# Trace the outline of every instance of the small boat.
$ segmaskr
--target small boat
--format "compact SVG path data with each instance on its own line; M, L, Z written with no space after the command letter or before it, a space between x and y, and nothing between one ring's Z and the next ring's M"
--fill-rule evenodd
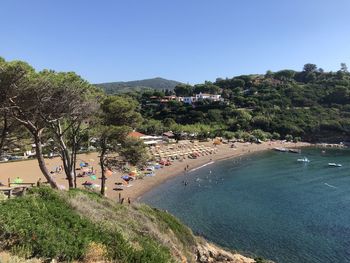
M311 161L307 158L305 157L303 158L297 159L298 162L303 162L307 163Z
M301 153L301 150L299 149L289 149L289 152L292 153Z
M342 164L330 163L328 163L328 166L333 167L342 167Z
M290 151L286 148L282 148L277 147L273 148L273 150L281 152L286 152Z

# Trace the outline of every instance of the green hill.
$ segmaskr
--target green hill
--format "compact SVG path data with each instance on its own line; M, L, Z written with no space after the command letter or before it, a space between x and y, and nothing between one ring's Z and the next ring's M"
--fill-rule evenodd
M94 85L101 88L108 94L123 93L133 91L141 91L146 89L165 90L173 90L176 85L180 84L182 83L177 81L171 80L169 80L157 77L157 78L148 79L132 81L124 82L115 82L96 84Z
M192 234L191 230L174 217L168 213L142 204L126 205L121 205L97 194L81 190L57 191L45 188L33 188L26 196L13 199L0 201L0 262L53 262L52 259L62 262L150 262L160 263L177 262L217 262L250 263L255 261L237 254L225 251Z
M218 78L215 82L207 82L193 86L187 85L178 85L174 91L179 96L186 96L190 94L205 93L220 94L224 101L213 102L209 100L197 101L194 106L179 102L164 103L153 101L149 98L156 95L149 93L134 97L141 102L143 116L147 120L139 130L144 133L153 134L161 134L169 129L178 134L184 132L198 134L200 138L211 137L221 137L241 139L251 141L271 139L303 140L313 142L327 142L336 143L350 141L350 73L343 62L338 72L327 72L313 64L305 64L302 71L282 70L275 72L270 71L260 75L244 75L223 79Z

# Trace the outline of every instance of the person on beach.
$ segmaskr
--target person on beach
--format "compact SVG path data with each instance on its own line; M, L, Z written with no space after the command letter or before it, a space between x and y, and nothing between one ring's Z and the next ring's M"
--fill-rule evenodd
M127 198L128 204L129 206L131 203L130 197Z

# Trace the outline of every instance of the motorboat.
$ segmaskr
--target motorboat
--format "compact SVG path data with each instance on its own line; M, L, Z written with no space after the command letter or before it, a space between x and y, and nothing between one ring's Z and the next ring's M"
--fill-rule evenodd
M297 159L298 162L303 162L308 163L311 161L306 157L301 158Z
M330 163L328 163L328 166L333 167L342 167L342 164Z

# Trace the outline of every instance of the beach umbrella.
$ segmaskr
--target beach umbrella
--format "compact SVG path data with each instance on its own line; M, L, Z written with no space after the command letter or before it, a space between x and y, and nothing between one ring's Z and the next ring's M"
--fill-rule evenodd
M124 180L129 180L130 179L129 175L123 175L121 178Z
M112 176L113 174L114 173L110 170L106 170L105 173L106 176Z
M92 175L89 177L93 180L96 180L97 179L96 175Z

